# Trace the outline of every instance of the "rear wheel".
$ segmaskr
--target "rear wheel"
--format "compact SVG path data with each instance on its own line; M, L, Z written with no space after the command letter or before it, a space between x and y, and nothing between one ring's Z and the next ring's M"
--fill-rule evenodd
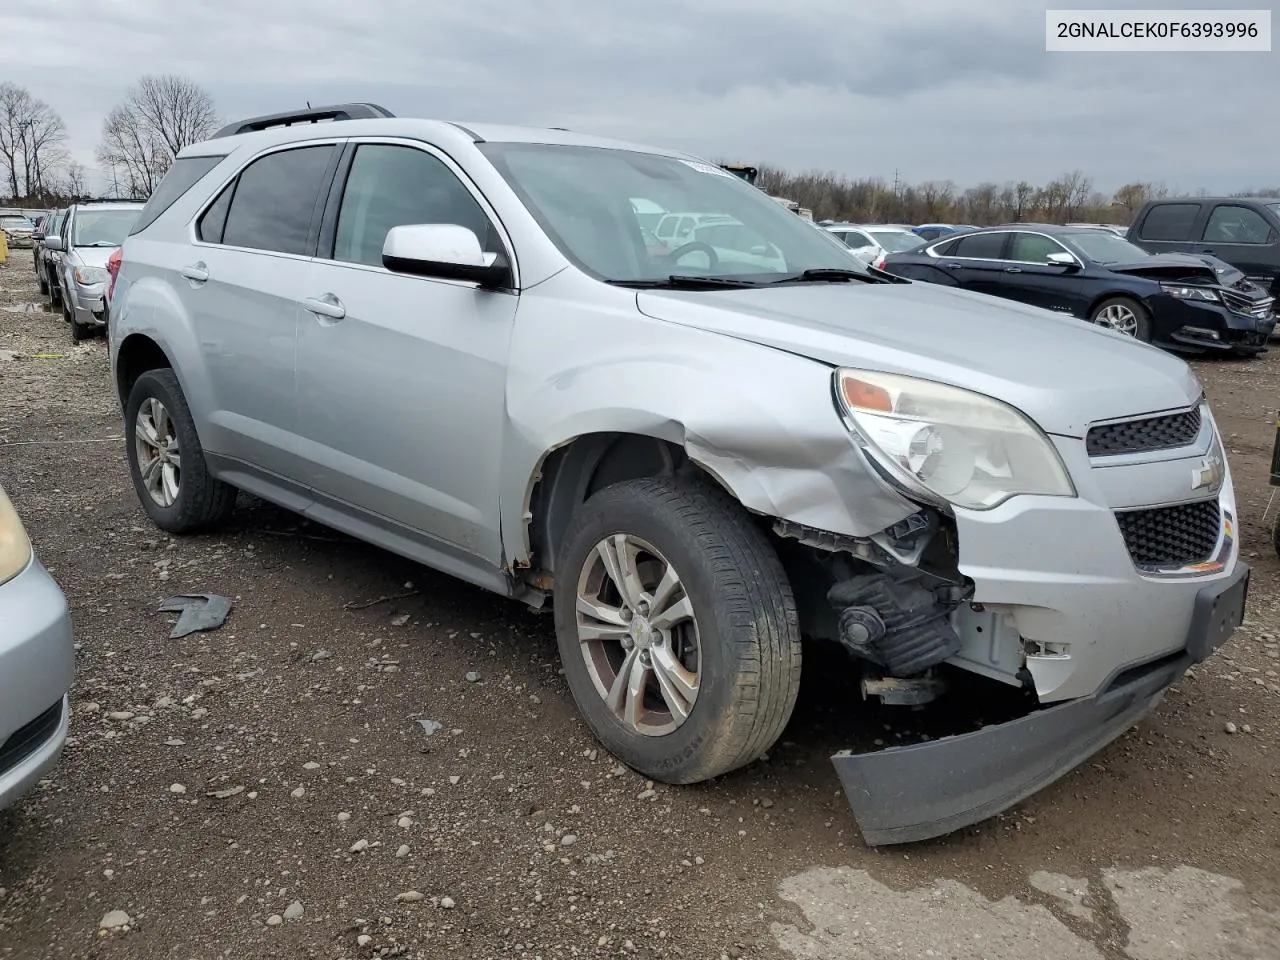
M1147 343L1151 343L1151 318L1146 308L1136 300L1128 297L1114 297L1106 299L1096 307L1090 318L1090 322L1132 337Z
M211 475L184 395L172 370L165 368L149 371L139 377L130 392L125 411L126 457L138 497L145 511L157 526L172 533L190 533L215 526L226 520L234 508L237 490Z
M593 495L575 514L558 567L554 607L558 641L565 674L576 703L594 734L616 757L647 776L669 783L691 783L717 776L754 761L779 738L794 708L801 670L801 648L795 602L788 579L771 545L740 506L710 484L665 477L617 483Z
M1273 549L1279 558L1280 556L1280 513L1278 513L1276 518L1273 522L1272 529L1272 533Z

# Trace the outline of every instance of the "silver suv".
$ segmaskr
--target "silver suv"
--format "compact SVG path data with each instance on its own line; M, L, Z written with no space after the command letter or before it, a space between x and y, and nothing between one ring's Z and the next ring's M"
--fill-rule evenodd
M852 260L841 243L718 166L687 155L562 131L394 118L377 106L356 104L244 121L182 151L126 242L110 309L110 351L127 433L127 462L143 506L158 526L181 534L227 519L238 488L495 592L553 610L566 679L587 724L615 756L654 779L686 784L728 773L769 751L789 721L800 680L802 639L847 650L851 711L859 693L944 711L1003 688L1028 702L1018 719L946 739L832 758L867 841L882 844L934 836L997 813L1064 773L1134 724L1187 668L1222 644L1242 619L1250 569L1238 559L1236 504L1220 438L1200 385L1184 362L1142 343L1028 306L875 272ZM646 245L636 210L717 213L739 228L668 250Z
M106 292L111 279L107 267L110 256L121 244L143 209L143 204L130 201L98 201L73 204L67 209L56 236L47 236L44 241L45 250L61 255L55 260L64 318L70 323L73 339L77 341L86 339L106 326L107 318Z

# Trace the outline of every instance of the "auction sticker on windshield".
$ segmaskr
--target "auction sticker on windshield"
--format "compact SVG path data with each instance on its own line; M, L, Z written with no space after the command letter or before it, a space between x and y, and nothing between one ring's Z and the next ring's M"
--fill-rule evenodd
M1272 10L1137 10L1046 10L1046 50L1053 52L1271 52Z
M682 160L683 163L695 170L704 173L712 174L737 179L734 174L714 165L699 161Z

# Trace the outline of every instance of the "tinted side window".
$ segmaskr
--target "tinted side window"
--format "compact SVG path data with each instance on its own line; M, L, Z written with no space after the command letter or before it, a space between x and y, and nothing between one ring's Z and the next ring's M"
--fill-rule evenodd
M467 227L475 233L486 251L497 252L497 239L486 215L474 197L444 163L430 154L412 147L365 143L357 148L345 186L338 217L333 255L335 260L381 266L384 239L391 227L409 224L453 224Z
M151 194L129 235L137 234L148 226L161 215L207 173L224 159L225 155L180 158L175 160Z
M1149 211L1141 226L1139 234L1141 239L1162 241L1188 241L1192 239L1191 231L1200 209L1199 204L1193 203L1169 203L1155 206Z
M313 213L334 147L329 145L289 149L268 155L252 163L240 174L223 231L223 242L229 245L303 255L308 253L310 227Z
M1270 226L1260 214L1249 208L1235 205L1220 205L1214 209L1207 222L1203 238L1204 242L1240 244L1265 244L1270 241L1272 232Z
M933 251L936 255L941 257L954 256L958 245L959 239L942 243L936 246Z
M1042 235L1018 232L1013 234L1011 249L1009 259L1016 261L1041 264L1046 263L1049 254L1067 252L1057 241Z
M984 259L1001 259L1003 246L1008 233L997 233L969 235L959 238L954 249L949 250L949 255L963 258Z
M222 243L229 210L236 185L235 180L223 189L213 204L208 207L197 223L197 235L201 241L212 243Z

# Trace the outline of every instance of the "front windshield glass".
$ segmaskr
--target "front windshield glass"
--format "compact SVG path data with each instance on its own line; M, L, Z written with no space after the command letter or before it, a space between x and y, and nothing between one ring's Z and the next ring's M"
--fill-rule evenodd
M478 144L563 254L589 273L608 282L659 282L676 275L767 283L811 269L830 269L870 274L835 237L805 221L756 188L717 166L639 152L604 148L524 143L488 143ZM654 207L668 213L651 227Z
M15 229L33 228L33 223L25 217L17 216L6 216L0 219L0 225L6 228Z
M870 230L870 235L883 249L890 253L904 252L921 246L925 242L919 236L906 231L892 230Z
M116 247L121 246L142 210L126 208L113 208L109 209L84 209L79 211L74 218L74 236L72 240L72 246L105 246Z
M1100 264L1137 262L1151 255L1151 254L1108 230L1098 229L1069 234L1070 241L1091 260Z

